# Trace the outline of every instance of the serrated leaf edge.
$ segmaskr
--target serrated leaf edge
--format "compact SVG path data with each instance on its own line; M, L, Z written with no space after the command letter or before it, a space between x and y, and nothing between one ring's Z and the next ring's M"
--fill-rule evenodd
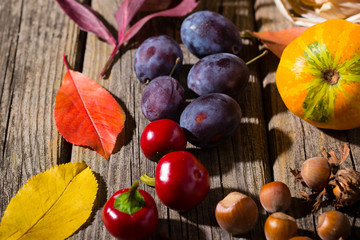
M83 162L72 162L60 164L53 166L49 169L43 172L41 172L28 179L26 183L22 185L22 186L18 191L14 197L10 200L10 202L7 207L2 218L3 219L9 214L7 210L12 202L16 201L17 198L21 197L22 192L24 187L29 184L36 179L44 175L44 174L55 170L56 168L65 167L65 165L75 164L78 165L78 164L83 165L84 168L75 175L73 177L69 182L59 197L52 205L37 221L35 221L37 222L24 232L20 238L26 234L31 229L46 215L46 213L50 211L50 210L59 200L68 187L72 182L74 178L86 170L89 169L91 174L94 178L96 184L96 188L98 191L98 182L93 172L90 167L86 165L86 163L82 161ZM93 208L95 199L96 199L96 194L95 194L90 207ZM1 229L3 221L1 219L0 225L0 229ZM90 213L88 217L87 218L92 214Z

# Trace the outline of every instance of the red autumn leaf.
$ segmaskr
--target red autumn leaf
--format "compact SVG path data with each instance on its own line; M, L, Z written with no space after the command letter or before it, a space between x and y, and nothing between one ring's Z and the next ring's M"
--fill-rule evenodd
M127 27L134 16L139 10L146 0L136 0L138 1L130 0L124 0L114 15L119 29L118 34L118 40L122 39L123 36Z
M58 92L56 97L54 114L58 130L63 137L69 142L76 145L85 146L92 148L106 159L108 160L115 146L116 140L118 135L124 127L125 115L124 111L110 93L94 81L77 71L70 70L65 57L63 55L65 64L67 68L67 72L64 77L62 85Z
M273 31L255 32L247 31L247 33L251 35L253 37L260 39L265 46L271 50L274 54L280 58L283 51L290 42L296 38L304 31L308 28L305 27L291 27L293 28L289 28L278 31Z
M121 34L118 35L119 37L117 46L115 47L106 64L104 68L100 74L100 76L103 76L108 67L112 61L116 53L121 46L123 44L128 41L142 28L144 24L150 20L155 17L180 17L184 16L189 13L198 5L199 1L197 0L182 0L178 5L170 9L165 10L153 13L146 16L141 19L137 22L131 27L127 30L125 30L128 26L130 20L126 21L122 20L134 15L134 10L138 11L139 8L135 9L135 8L131 9L130 6L139 6L134 3L121 5L120 8L127 7L129 9L120 9L117 11L116 18L118 21L120 18L120 23L118 22L119 29L118 30ZM131 0L131 2L143 2L143 0ZM129 17L120 15L125 13L129 16Z
M102 22L97 15L95 11L88 6L74 0L56 0L65 13L79 26L82 30L94 33L96 35L106 41L111 45L115 46L117 42L116 41L106 26Z

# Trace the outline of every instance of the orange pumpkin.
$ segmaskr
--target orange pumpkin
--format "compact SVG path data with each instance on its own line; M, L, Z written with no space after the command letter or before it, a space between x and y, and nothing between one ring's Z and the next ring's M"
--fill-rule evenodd
M309 28L287 46L282 54L276 75L276 84L281 97L287 108L296 115L319 128L324 128L342 130L355 128L360 126L360 26L344 20L334 19L313 26Z

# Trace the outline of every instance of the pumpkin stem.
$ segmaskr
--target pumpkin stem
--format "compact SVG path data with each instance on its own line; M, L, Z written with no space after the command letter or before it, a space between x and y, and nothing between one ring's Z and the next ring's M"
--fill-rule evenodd
M322 71L322 77L329 85L333 85L337 84L340 77L339 72L337 70L333 69L326 69Z

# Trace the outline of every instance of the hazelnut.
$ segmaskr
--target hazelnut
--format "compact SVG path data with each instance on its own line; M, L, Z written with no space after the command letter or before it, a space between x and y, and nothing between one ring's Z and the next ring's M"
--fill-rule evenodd
M258 217L258 209L256 204L254 200L250 197L244 194L237 192L232 192L217 204L215 211L216 220L221 228L234 235L243 234L251 230L255 225L257 221Z
M331 211L325 212L318 217L318 221L317 232L319 236L322 240L335 240L342 238L344 239L349 236L351 229L351 227L349 219L342 213L338 211Z
M264 230L266 239L269 240L287 240L292 237L296 236L298 228L297 225L296 220L292 217L284 213L280 212L275 212L277 213L272 213L267 219L265 223Z
M331 169L327 159L323 157L314 157L308 159L303 163L301 171L301 175L303 180L307 186L313 190L318 191L320 191L328 184L330 175L331 175Z
M287 210L290 206L291 202L291 194L289 189L287 185L282 182L278 181L274 181L266 184L261 188L260 195L260 201L263 207L266 211L271 213L276 212L283 212Z

